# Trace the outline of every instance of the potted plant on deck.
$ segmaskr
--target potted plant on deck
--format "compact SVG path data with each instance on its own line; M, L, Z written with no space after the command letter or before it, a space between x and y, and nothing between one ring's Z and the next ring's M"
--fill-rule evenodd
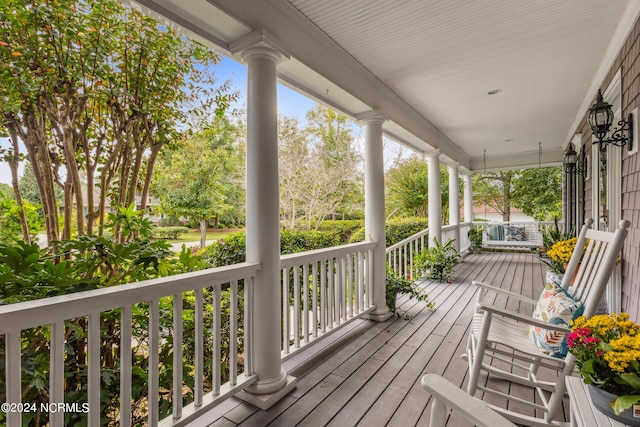
M397 294L406 294L418 301L425 302L428 309L432 310L435 305L433 302L429 301L428 294L421 288L409 277L405 277L396 273L388 264L386 270L386 303L391 312L409 321L412 318L396 306Z
M451 239L444 244L440 244L437 238L434 237L434 245L421 251L416 257L414 261L414 267L419 271L427 272L427 277L440 282L446 281L450 283L452 278L453 268L460 258L460 254L456 249L454 245L455 240Z
M476 225L470 228L467 234L470 241L470 248L471 252L478 253L481 251L482 244L483 238L484 227Z

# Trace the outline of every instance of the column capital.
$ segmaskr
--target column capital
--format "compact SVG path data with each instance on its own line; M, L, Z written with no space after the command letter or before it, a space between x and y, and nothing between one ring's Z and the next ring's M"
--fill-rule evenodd
M458 170L460 166L460 163L458 162L455 162L447 164L447 166L449 169L453 169Z
M282 42L281 42L266 30L262 29L258 29L236 40L230 44L230 50L233 55L239 56L245 64L249 57L257 55L271 58L274 62L279 63L289 59L290 57Z
M436 150L425 151L423 154L428 158L438 158L438 161L441 153L439 149L434 149Z
M356 115L356 119L359 124L365 125L370 124L380 124L384 123L387 119L381 111L376 109L377 110L372 110L361 113Z

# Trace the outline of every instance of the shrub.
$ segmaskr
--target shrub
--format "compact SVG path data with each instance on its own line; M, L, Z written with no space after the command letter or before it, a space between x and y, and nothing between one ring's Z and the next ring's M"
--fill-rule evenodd
M55 248L51 251L21 242L14 246L0 244L0 305L8 304L105 287L203 269L205 265L185 249L177 256L164 241L152 242L144 238L136 238L123 243L104 237L81 235L75 239L55 242ZM117 425L112 418L118 407L119 383L113 380L118 374L120 318L120 309L101 312L101 351L103 358L101 369L101 392L102 407L101 418L104 425ZM49 373L48 325L25 330L21 342L22 364L28 368L23 371L23 400L29 402L48 402L48 391L43 380ZM87 389L81 385L86 382L87 326L86 317L66 320L65 347L67 351L65 359L65 399L72 401L87 401ZM161 345L159 349L160 367L159 385L161 389L171 389L172 379L172 304L171 297L161 299ZM134 406L143 406L146 402L146 374L144 370L148 363L148 349L141 343L133 346L134 370L132 374L132 397ZM132 328L135 337L144 337L149 329L147 304L139 304L132 307ZM65 414L65 426L82 425L80 414ZM0 391L5 389L6 367L0 362ZM164 398L161 403L161 418L169 414L170 401ZM192 346L193 335L185 327L184 346ZM185 356L185 369L193 369L193 363ZM5 353L5 342L0 340L0 356ZM35 425L28 416L24 425ZM46 425L46 413L40 421L41 425ZM223 337L224 342L229 340L228 335ZM0 413L0 425L4 420ZM137 426L145 420L138 420Z
M353 234L363 228L364 224L364 220L326 220L321 223L318 231L329 232L337 235L341 244L349 243Z
M163 218L159 219L158 224L159 226L166 227L173 226L177 226L181 225L181 221L180 220L177 216L173 215L172 215L165 218Z
M395 218L387 221L385 225L386 231L386 246L388 247L416 233L425 229L428 225L428 220L424 218L414 217L410 217L408 218ZM350 242L354 243L363 241L365 236L364 227L363 227L351 235Z
M309 250L319 249L336 246L340 245L340 240L338 235L327 231L314 231L292 230L283 230L281 233L281 254L288 254L301 252Z
M151 233L151 237L157 239L162 239L177 240L181 235L189 232L189 228L181 226L171 226L169 227L153 227Z
M244 231L240 231L232 234L225 238L217 240L203 249L200 253L210 267L214 267L230 265L246 261L246 236ZM289 254L335 246L341 244L337 235L329 232L315 231L291 230L285 230L281 232L281 254Z
M214 267L231 265L241 263L246 261L246 235L244 231L233 233L226 237L215 241L200 251L200 254L209 267Z

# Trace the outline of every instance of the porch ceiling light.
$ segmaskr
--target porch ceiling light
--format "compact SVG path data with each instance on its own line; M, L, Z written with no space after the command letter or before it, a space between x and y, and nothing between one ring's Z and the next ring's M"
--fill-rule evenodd
M601 91L599 89L596 102L589 110L588 121L591 128L593 135L596 136L600 145L600 150L604 150L606 144L611 144L620 147L627 146L628 150L632 150L633 144L632 114L629 114L627 120L619 120L618 127L614 129L613 134L608 138L606 138L613 121L614 115L610 104L604 101Z

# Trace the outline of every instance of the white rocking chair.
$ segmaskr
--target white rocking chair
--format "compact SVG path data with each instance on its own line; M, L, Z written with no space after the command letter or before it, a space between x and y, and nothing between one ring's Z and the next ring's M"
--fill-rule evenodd
M479 390L506 398L509 402L508 409L514 401L521 407L534 407L536 417L512 410L490 405L492 409L518 424L530 426L569 426L565 422L554 420L565 394L565 377L573 374L575 359L569 352L565 357L555 357L542 352L529 336L529 325L545 328L550 331L570 332L567 327L556 325L511 311L496 307L486 302L487 292L495 292L535 306L537 301L497 287L474 281L473 284L481 288L479 294L466 352L462 357L467 359L469 366L468 394L473 395ZM565 274L560 286L571 293L573 299L583 304L583 316L590 317L595 314L617 260L629 226L629 221L621 221L615 233L589 229L594 221L588 218L580 233ZM479 384L482 371L491 376L534 388L541 403L537 403L490 388L491 382L487 380L487 387ZM538 370L543 367L556 371L558 375L554 381L544 381L538 378ZM491 359L508 365L507 370L491 365ZM584 254L580 249L586 245ZM575 286L569 288L573 279Z

